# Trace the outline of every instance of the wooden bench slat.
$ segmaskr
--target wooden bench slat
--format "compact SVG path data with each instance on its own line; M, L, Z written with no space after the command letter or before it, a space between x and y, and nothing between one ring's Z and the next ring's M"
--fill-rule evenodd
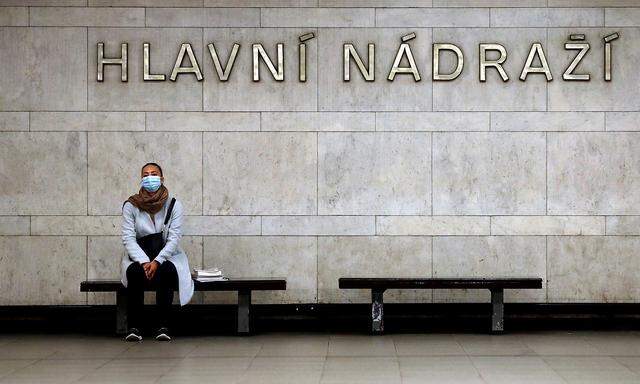
M286 280L282 278L268 277L266 278L233 278L228 280L212 281L206 282L194 281L194 290L199 291L238 291L237 330L238 334L251 334L251 299L252 291L261 290L286 290ZM124 334L128 327L126 310L127 304L127 292L120 280L112 279L94 279L80 282L80 292L116 292L116 334ZM152 291L154 288L149 284L144 284L144 291Z
M488 289L491 293L491 328L493 333L500 333L504 331L504 289L542 289L542 278L536 277L496 277L488 278L466 277L433 278L391 277L387 278L375 277L345 277L339 279L339 289L370 289L372 301L371 308L371 330L373 334L381 334L384 330L384 315L383 294L388 289Z
M542 288L542 278L432 278L373 278L351 277L349 278L339 278L339 288L344 289L492 289L496 288L511 289L538 289Z
M281 278L235 278L227 280L206 282L194 281L194 291L224 291L247 290L286 290L286 280ZM114 292L124 288L120 280L108 279L93 279L95 280L82 281L80 285L80 292ZM145 286L145 291L151 291L154 289L150 286Z

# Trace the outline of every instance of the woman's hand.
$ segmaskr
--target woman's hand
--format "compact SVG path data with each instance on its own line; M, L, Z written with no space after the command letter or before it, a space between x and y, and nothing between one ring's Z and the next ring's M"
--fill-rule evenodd
M159 265L159 264L156 260L149 262L142 265L145 272L145 274L148 280L152 280Z

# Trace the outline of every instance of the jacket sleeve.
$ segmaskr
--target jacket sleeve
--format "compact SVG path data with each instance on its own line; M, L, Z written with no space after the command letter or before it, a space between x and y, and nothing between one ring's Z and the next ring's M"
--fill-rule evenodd
M149 257L145 253L138 244L136 240L135 221L135 213L133 205L130 203L125 203L123 208L122 225L122 238L123 244L129 256L132 260L142 264L150 261Z
M158 255L154 260L158 261L161 264L170 256L175 252L178 247L182 234L183 207L180 201L176 200L173 209L169 222L167 224L168 230L165 245Z

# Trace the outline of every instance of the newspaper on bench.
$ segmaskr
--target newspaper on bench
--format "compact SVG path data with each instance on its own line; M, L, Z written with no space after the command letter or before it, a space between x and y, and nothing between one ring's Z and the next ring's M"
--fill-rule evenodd
M228 278L223 275L221 270L217 268L202 269L198 269L194 268L192 274L193 279L197 281L203 282L216 281L228 280Z

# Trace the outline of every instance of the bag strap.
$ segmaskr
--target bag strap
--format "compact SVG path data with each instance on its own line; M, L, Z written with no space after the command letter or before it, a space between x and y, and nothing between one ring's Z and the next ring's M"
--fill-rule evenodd
M169 205L167 212L165 215L164 225L166 225L168 222L171 216L172 212L176 199L174 198L172 198Z

